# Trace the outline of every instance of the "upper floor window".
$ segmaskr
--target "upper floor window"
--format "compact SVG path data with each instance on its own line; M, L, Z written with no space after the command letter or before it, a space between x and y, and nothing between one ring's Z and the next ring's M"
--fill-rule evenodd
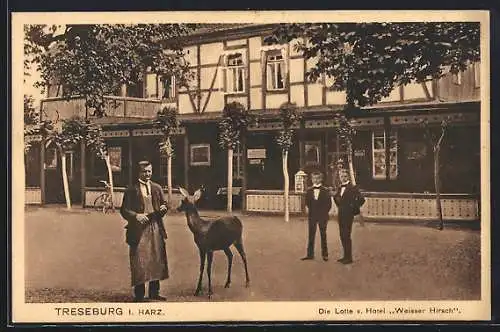
M234 93L245 92L245 66L242 53L235 53L227 55L226 60L226 73L225 92L230 93Z
M154 73L147 73L146 76L145 97L153 99L174 99L176 96L176 84L174 76L161 76Z
M391 131L388 136L384 130L373 131L372 138L372 174L374 179L387 179L387 158L389 158L389 177L391 180L397 178L398 172L398 167L397 156L398 152L397 141L397 134L395 131ZM389 151L389 156L387 156L387 145L389 145L388 149Z
M266 61L267 83L267 90L281 90L285 89L285 80L286 76L285 69L285 61L284 56L280 50L274 50L266 52Z
M161 98L164 99L172 99L176 98L176 84L175 77L173 76L167 76L169 77L164 77L160 78L161 88Z

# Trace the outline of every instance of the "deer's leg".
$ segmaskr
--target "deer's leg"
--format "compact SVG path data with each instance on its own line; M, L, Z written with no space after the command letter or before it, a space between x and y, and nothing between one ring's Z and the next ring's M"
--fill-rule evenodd
M227 257L228 262L227 279L225 286L225 288L229 288L229 287L231 283L231 272L233 255L231 250L229 246L228 248L224 249L224 251Z
M243 261L245 270L246 280L246 287L249 287L250 283L249 275L247 265L247 261L245 252L241 240L234 244L240 255Z
M210 299L212 294L213 294L212 290L211 277L211 272L213 257L213 251L208 251L207 254L207 261L208 265L207 268L208 284L209 286L208 295Z
M199 251L200 261L200 268L198 281L196 290L194 294L196 296L197 296L201 293L202 285L202 278L204 270L205 260L206 255L205 251L204 251L200 249Z

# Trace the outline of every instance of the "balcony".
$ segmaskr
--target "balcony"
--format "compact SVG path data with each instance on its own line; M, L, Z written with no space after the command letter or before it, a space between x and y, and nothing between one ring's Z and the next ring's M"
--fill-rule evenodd
M164 106L169 105L175 107L175 101L126 97L120 97L110 96L106 98L106 105L105 109L106 117L115 119L118 118L141 121L155 118L158 111ZM84 98L74 97L68 100L61 98L48 98L43 100L41 105L44 119L49 119L53 121L70 118L75 116L93 118L92 110L86 111Z

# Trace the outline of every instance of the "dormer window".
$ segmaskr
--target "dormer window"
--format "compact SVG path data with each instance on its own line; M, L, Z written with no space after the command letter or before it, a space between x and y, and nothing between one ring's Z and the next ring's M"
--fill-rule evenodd
M226 55L225 82L225 93L241 93L246 91L245 83L245 67L244 58L242 53L235 53Z

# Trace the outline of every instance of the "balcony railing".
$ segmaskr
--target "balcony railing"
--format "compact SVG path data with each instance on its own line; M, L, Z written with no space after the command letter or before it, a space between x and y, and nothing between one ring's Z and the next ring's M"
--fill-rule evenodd
M147 99L127 97L117 97L111 96L106 98L105 114L109 117L118 117L144 119L151 119L155 117L158 111L165 103L164 101L155 99ZM50 119L54 121L70 118L75 116L84 117L93 117L93 110L86 110L84 98L75 97L68 100L61 98L46 98L42 102L43 115L45 119Z

